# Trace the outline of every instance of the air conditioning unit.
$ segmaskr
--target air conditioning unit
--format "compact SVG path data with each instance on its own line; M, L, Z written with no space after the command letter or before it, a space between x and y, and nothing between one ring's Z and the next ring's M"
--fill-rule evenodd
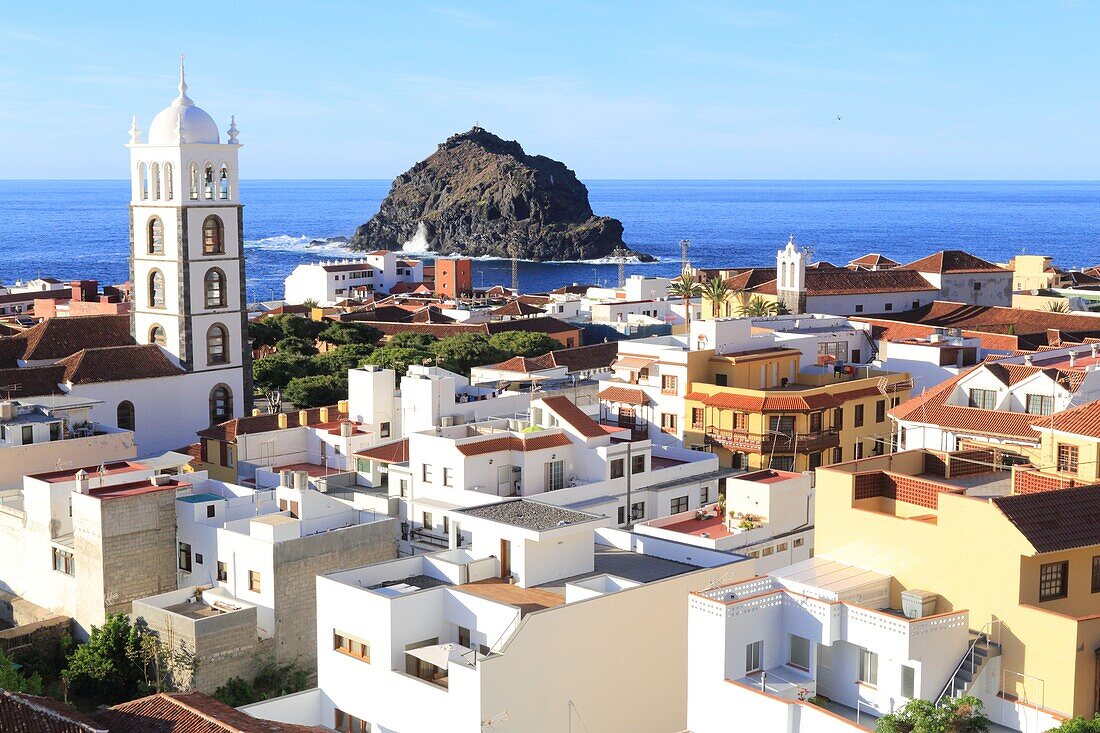
M445 428L453 427L455 424L455 420L454 416L444 416L440 418L441 426Z
M906 618L915 619L924 618L935 614L938 598L938 594L919 589L912 589L902 592L902 609Z

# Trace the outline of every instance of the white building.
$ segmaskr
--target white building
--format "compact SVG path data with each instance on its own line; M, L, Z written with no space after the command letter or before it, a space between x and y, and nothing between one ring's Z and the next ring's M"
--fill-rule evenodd
M399 257L398 253L386 250L379 250L367 254L360 260L337 260L298 265L285 280L285 302L292 305L313 302L320 306L330 306L347 299L366 299L372 294L387 294L397 283L420 283L424 282L423 261Z
M536 733L576 730L666 733L685 729L686 671L686 592L723 579L750 578L752 561L606 528L607 518L520 499L466 509L454 518L474 539L466 546L329 575L318 580L318 689L242 708L257 717L351 730L473 733L496 728Z
M957 250L944 250L900 267L918 272L935 287L939 289L939 300L959 302L982 306L1012 306L1014 271L989 262L966 252Z
M912 375L916 392L929 388L958 375L982 361L988 353L982 346L981 339L977 337L966 337L937 332L926 336L917 336L892 340L880 339L877 344L876 365L891 371L905 371Z
M768 469L725 478L724 503L716 501L696 509L636 524L633 530L638 534L755 558L757 572L766 572L813 557L813 535L814 523L812 473L799 474Z
M90 412L97 402L68 396L52 396L0 402L0 490L19 487L24 476L73 466L92 465L97 461L114 461L134 458L136 454L133 432L97 423L90 419Z
M723 733L730 730L731 715L747 730L819 733L866 730L855 725L857 714L865 725L913 699L937 700L971 643L968 611L935 614L936 595L917 590L907 611L886 608L892 578L873 571L815 557L745 582L728 584L691 593L688 626L688 728L695 733Z

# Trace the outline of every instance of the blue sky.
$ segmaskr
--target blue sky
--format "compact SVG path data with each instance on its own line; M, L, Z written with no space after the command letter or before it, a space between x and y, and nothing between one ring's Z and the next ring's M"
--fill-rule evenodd
M1100 179L1100 2L853 3L641 2L407 2L31 3L2 0L0 20L0 178L122 178L130 114L144 127L175 95L176 55L186 52L190 95L226 129L230 112L238 116L246 178L391 178L431 152L439 141L477 123L534 151L563 160L583 178L888 179Z

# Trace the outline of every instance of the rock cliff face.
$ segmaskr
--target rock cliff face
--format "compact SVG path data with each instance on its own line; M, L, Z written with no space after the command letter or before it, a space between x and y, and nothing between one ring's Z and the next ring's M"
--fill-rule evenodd
M412 248L450 255L513 257L538 261L595 259L608 256L619 246L623 246L621 221L593 215L586 188L564 164L546 157L527 155L518 142L504 140L477 126L470 131L452 136L431 155L397 178L377 214L357 229L348 246L357 250L400 249L409 241Z

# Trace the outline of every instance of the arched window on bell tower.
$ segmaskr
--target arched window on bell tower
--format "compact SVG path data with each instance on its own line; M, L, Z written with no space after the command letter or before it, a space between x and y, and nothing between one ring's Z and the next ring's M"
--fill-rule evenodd
M167 347L167 337L164 329L160 324L155 324L150 328L149 337L149 343L163 347Z
M166 162L163 168L165 199L170 201L174 199L173 182L173 167L171 162Z
M155 200L161 200L161 171L159 163L155 162L151 164L150 172L150 176L152 184L152 198Z
M204 303L206 308L210 309L217 308L221 308L226 306L226 277L222 270L215 268L211 268L206 274L204 280Z
M219 198L222 200L226 200L230 197L230 193L228 173L228 169L226 164L222 163L220 167L219 176Z
M214 192L215 188L214 175L214 168L212 164L208 163L204 167L203 182L203 188L204 198L207 200L213 200L215 197Z
M148 305L152 308L165 308L165 280L163 275L159 270L155 269L150 272L148 279L149 290L148 297Z
M205 219L202 227L203 249L203 255L217 255L224 254L224 227L220 218L215 215L210 215Z
M198 200L199 196L199 168L197 163L192 163L190 167L190 173L189 177L190 185L189 196L191 200Z
M209 401L209 412L211 425L218 424L232 418L233 412L233 398L232 393L229 387L223 384L220 384L211 391Z
M146 164L142 161L138 166L137 174L138 176L139 196L141 200L147 200L149 195L148 172Z
M208 365L212 365L225 364L229 363L228 344L229 339L226 327L221 324L213 324L207 332L207 361Z
M148 243L148 253L152 255L160 255L164 253L164 228L162 220L159 217L155 216L150 218L148 225L147 235Z
M136 425L135 412L135 408L132 402L125 400L118 404L116 411L116 424L119 429L134 431Z

